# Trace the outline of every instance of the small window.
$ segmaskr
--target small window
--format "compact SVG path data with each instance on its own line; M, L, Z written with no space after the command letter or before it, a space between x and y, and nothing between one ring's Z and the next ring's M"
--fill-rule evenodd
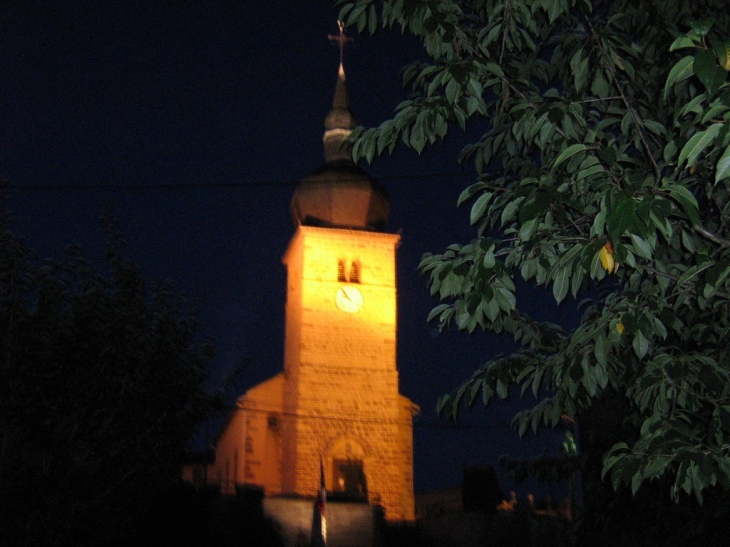
M345 273L345 263L343 260L339 260L338 263L338 281L341 282L346 282Z
M351 265L350 272L349 281L352 283L360 283L360 267L359 262L353 261Z

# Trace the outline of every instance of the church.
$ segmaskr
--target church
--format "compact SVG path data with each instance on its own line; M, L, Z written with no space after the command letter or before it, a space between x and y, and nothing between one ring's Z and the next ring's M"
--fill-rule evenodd
M346 141L356 122L350 109L344 69L340 62L332 109L325 118L324 165L303 179L296 188L290 206L295 230L282 261L287 269L284 371L243 393L215 442L215 460L207 472L207 481L219 484L222 492L231 494L242 488L262 488L266 498L315 498L323 481L329 498L365 502L382 508L387 522L414 522L413 451L412 421L419 408L400 393L396 351L397 333L396 253L400 236L384 231L391 204L385 189L353 162Z

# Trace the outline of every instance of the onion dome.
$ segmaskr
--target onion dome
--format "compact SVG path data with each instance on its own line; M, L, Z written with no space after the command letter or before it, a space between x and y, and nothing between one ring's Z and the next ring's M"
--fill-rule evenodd
M347 139L357 123L349 107L344 70L341 63L332 108L325 120L325 132L323 137L325 161L324 165L303 179L296 189L291 202L291 212L295 225L304 225L382 231L390 211L390 200L383 186L369 176L353 162Z

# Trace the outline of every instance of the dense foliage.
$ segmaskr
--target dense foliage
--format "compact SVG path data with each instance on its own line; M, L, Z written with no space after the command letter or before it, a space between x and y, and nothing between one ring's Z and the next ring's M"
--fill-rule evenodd
M196 339L195 306L164 281L149 289L137 267L120 256L120 241L108 220L111 237L107 255L108 275L96 270L77 249L71 249L62 264L42 261L10 230L4 214L0 222L0 422L0 535L5 545L110 545L132 531L163 492L179 480L180 466L192 436L214 401L203 390L211 351Z
M468 203L476 238L421 261L432 293L443 301L430 315L443 325L510 333L522 346L518 353L487 362L461 388L438 402L442 413L455 417L461 404L507 397L513 385L534 393L539 403L514 418L520 432L579 418L601 399L620 394L633 435L616 441L604 459L604 472L614 485L629 484L635 492L642 484L663 477L676 500L683 491L701 499L703 490L715 484L730 489L730 361L725 338L730 327L730 113L730 13L724 0L690 2L679 0L355 0L343 5L340 17L360 30L396 26L422 40L428 60L417 60L404 69L404 81L413 94L396 108L394 117L375 128L356 130L354 155L369 160L402 142L420 152L454 128L486 127L482 137L464 148L459 160L473 163L478 179L462 193L458 204ZM550 289L558 304L569 296L592 295L579 327L570 333L556 325L537 322L520 311L515 279L519 277Z

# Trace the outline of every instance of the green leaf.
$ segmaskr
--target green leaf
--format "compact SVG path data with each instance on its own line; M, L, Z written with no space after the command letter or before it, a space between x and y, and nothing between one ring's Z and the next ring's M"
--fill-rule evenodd
M484 65L484 68L489 72L490 72L501 79L504 75L504 74L501 68L498 64L493 62L489 62Z
M715 184L724 179L730 176L730 145L728 145L720 158L717 163L716 167L715 180Z
M568 8L568 4L567 0L551 0L542 5L547 11L550 23L554 23L557 18L562 14L566 12Z
M608 373L606 368L603 364L599 364L594 368L594 373L596 377L596 381L598 385L601 389L605 389L608 385L609 381Z
M631 485L631 490L633 495L635 495L641 485L643 481L643 476L640 472L636 472L632 478Z
M519 233L519 237L522 241L526 242L530 240L537 230L540 222L538 218L534 218L522 224Z
M588 148L585 144L579 143L570 146L561 152L554 162L552 168L554 169L558 167L562 162L580 152L584 151Z
M477 98L482 97L483 89L482 85L476 77L471 77L467 85L467 89L471 95Z
M715 123L703 131L694 134L690 140L682 147L677 164L680 168L686 160L688 166L693 165L702 152L717 136L724 124L719 123Z
M652 250L651 246L647 241L635 234L629 234L632 241L632 245L635 252L639 256L648 260L652 260Z
M501 222L503 227L507 222L513 219L517 211L522 199L518 199L507 204L504 209L501 216Z
M606 274L606 272L602 266L600 259L600 251L596 251L591 261L590 274L592 279L600 280L604 278Z
M587 270L579 266L575 267L571 279L571 293L575 299L578 295L581 290L586 273Z
M588 69L589 57L583 57L583 50L581 49L577 50L571 59L570 63L571 71L574 81L575 88L578 93L582 91L586 84L588 76Z
M655 456L650 459L645 468L643 474L644 478L651 479L661 476L667 469L672 460L673 459L669 456L658 455L660 456Z
M485 254L482 262L485 269L489 270L493 268L496 264L496 259L493 250L493 245Z
M667 142L664 148L663 154L663 158L665 162L669 163L673 163L673 160L676 155L678 151L677 144L675 140L671 140Z
M368 30L371 35L375 33L377 29L377 15L375 5L371 5L369 10L368 25Z
M693 236L686 229L682 228L681 231L681 240L683 248L692 254L695 254L697 250L695 245L695 241Z
M676 282L676 286L679 287L689 282L694 280L701 272L713 266L713 262L707 261L702 264L698 266L694 266L688 269Z
M606 216L606 228L609 238L613 242L618 242L623 235L625 231L635 223L636 215L636 202L623 191L617 195L616 203L613 208L609 210Z
M582 363L582 369L583 373L582 382L586 389L588 395L592 397L595 396L597 389L597 380L595 374L595 368L591 367L590 356L589 354L585 354Z
M557 303L560 303L567 295L569 288L570 267L564 267L557 272L553 288L553 294Z
M496 390L497 394L501 399L506 400L508 397L508 384L499 378L496 383Z
M423 124L414 124L411 132L409 141L409 145L416 150L416 152L420 154L423 150L425 146L426 142L426 137L424 131Z
M670 52L683 48L694 47L697 45L696 42L687 36L680 36L672 43L669 49Z
M447 85L445 93L448 101L452 105L457 102L462 93L460 84L455 79L451 79Z
M480 110L482 104L479 99L473 96L469 96L467 100L467 116L471 116L475 113Z
M561 256L559 264L562 266L571 267L573 262L576 257L583 249L583 244L577 243L571 247L571 249L566 252Z
M359 28L360 22L365 20L363 14L368 7L368 3L357 3L353 5L348 5L343 7L340 13L340 20L343 20L344 16L346 12L346 8L350 8L351 10L347 16L347 24L350 25L357 23ZM364 29L364 21L362 27ZM360 31L363 29L359 29Z
M486 305L485 313L489 320L493 322L495 321L499 314L500 309L498 304L496 300L492 298Z
M719 261L714 267L710 269L706 275L705 280L707 283L703 290L703 295L707 300L714 296L716 292L722 285L730 274L730 265L728 265L727 261Z
M481 219L484 214L489 203L494 193L489 192L485 192L476 200L471 209L470 216L470 222L473 226Z
M712 50L705 50L703 49L697 52L694 62L694 71L707 90L709 95L714 95L725 81L726 77L726 72L717 64L715 55Z
M595 174L599 173L604 172L603 165L597 164L589 167L578 172L576 179L575 177L576 182L589 177Z
M717 56L718 61L721 67L726 71L730 71L730 40L725 40L727 41L722 41L716 44L714 50Z
M609 85L606 79L603 75L602 71L598 70L595 74L591 86L591 92L599 98L603 98L607 96L609 89Z
M664 187L675 200L679 202L693 225L697 223L699 218L699 213L697 200L687 188L679 185L669 184Z
M441 304L432 309L427 318L427 322L429 322L437 316L439 315L445 310L451 307L451 305L449 304Z
M596 214L591 230L591 235L595 236L599 236L603 235L606 217L607 213L605 209L603 209Z
M528 280L535 276L537 271L537 260L529 260L522 263L521 268L521 273L524 280Z
M694 20L690 20L689 23L692 29L697 35L701 37L706 36L709 32L715 21L715 17L708 16L700 19Z
M461 205L466 201L472 198L478 192L483 189L484 189L485 185L482 181L469 186L463 191L461 193L457 201L457 207Z
M598 335L595 340L594 349L594 354L598 363L604 367L606 366L607 362L607 343L606 339L604 335Z
M638 358L641 359L647 354L649 347L649 341L644 335L640 329L635 333L632 345L633 349Z
M666 101L670 88L676 84L688 78L694 74L694 67L693 69L694 60L694 56L686 56L676 63L670 71L665 85L663 97Z
M655 317L653 324L653 329L656 334L662 339L666 339L668 334L665 326L659 318Z
M509 312L515 309L516 304L516 300L514 294L506 288L501 287L495 291L495 298L500 308L505 312Z

